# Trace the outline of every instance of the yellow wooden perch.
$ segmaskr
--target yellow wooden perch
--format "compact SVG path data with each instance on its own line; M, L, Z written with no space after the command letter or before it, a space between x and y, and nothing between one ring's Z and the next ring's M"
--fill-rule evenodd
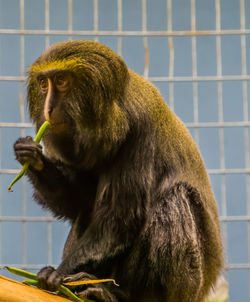
M39 302L68 302L71 301L65 298L54 295L39 289L22 283L2 276L0 276L0 301L3 302L22 302L26 301Z
M39 302L66 302L73 301L47 292L31 286L25 284L5 277L0 276L0 302L22 302L26 301ZM220 295L212 296L203 302L224 302L228 300L228 289L226 283L224 283L220 291Z
M19 299L19 292L12 291L11 293L11 297L13 296L14 298L13 293L18 296L16 299L2 299L1 284L3 281L7 282L13 282L15 286L15 284L30 286L31 285L36 287L40 287L38 285L38 279L36 274L13 267L5 266L4 268L8 270L10 272L25 278L32 279L23 281L23 283L17 282L11 279L6 278L2 276L0 276L0 300L1 302L6 301L6 302L10 301L14 302L19 301L25 301L27 300L22 300L23 299L23 295L21 293L21 300ZM61 284L58 289L58 293L68 298L72 301L79 302L95 302L91 300L85 297L86 298L80 298L75 295L67 286L71 287L72 286L77 286L81 285L98 283L113 282L115 286L119 286L115 281L114 279L98 279L96 280L84 280L80 281L68 282ZM54 294L47 291L46 291L38 289L39 291L40 292L53 295L51 294ZM51 299L49 300L37 300L37 299L34 301L56 301ZM13 284L9 284L9 287L13 287ZM4 289L5 290L8 290L3 288L3 293L5 293ZM21 291L25 288L20 288ZM38 292L37 292L33 294L38 294ZM66 299L66 301L69 301L69 300ZM51 297L55 297L55 294L54 296ZM25 289L27 288L26 286Z

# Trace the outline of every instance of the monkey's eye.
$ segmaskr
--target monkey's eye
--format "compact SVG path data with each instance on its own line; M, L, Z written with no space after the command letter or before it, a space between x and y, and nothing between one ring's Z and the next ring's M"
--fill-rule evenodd
M48 79L46 78L41 78L39 81L39 86L42 93L43 93L47 92L48 88Z
M69 78L67 76L61 75L59 76L57 76L56 79L55 83L57 88L60 92L64 92L68 89L69 85Z

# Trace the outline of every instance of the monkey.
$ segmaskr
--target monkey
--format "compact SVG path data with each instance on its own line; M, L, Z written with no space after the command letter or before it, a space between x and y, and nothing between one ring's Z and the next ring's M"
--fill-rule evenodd
M164 302L199 302L203 301L219 276L223 267L223 252L217 206L205 165L197 145L182 122L168 106L155 86L146 79L128 68L122 58L108 47L98 42L80 40L63 42L52 45L29 67L27 83L27 100L30 117L37 130L46 119L52 124L43 137L43 147L28 137L19 138L14 145L15 158L22 164L29 162L27 176L33 187L33 196L36 202L53 213L55 217L70 222L71 228L63 250L62 261L57 268L46 266L39 271L38 278L40 287L54 292L66 280L90 280L106 278L114 279L120 286L109 283L87 285L75 288L78 296L104 302Z

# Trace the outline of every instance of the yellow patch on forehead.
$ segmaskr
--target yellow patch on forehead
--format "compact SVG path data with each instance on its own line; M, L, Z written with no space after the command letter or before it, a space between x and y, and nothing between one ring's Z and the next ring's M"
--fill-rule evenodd
M32 73L36 73L49 71L56 70L71 70L73 71L79 68L84 67L86 68L87 66L88 65L84 63L82 59L77 58L75 59L67 59L48 61L39 64L35 64L30 67L29 72Z

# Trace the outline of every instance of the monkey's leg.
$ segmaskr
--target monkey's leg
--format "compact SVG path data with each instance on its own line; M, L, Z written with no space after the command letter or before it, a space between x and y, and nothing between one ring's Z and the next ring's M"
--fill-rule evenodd
M202 227L194 213L193 207L199 206L200 200L192 200L195 198L199 198L199 194L192 194L192 190L185 184L180 183L176 185L167 192L158 201L156 207L152 209L152 214L145 233L146 238L150 238L150 250L149 259L156 271L161 273L159 277L162 286L166 292L166 301L169 302L183 301L188 302L200 302L203 295L204 285L204 276L205 272L204 257L207 252L202 245L201 235L202 237Z

